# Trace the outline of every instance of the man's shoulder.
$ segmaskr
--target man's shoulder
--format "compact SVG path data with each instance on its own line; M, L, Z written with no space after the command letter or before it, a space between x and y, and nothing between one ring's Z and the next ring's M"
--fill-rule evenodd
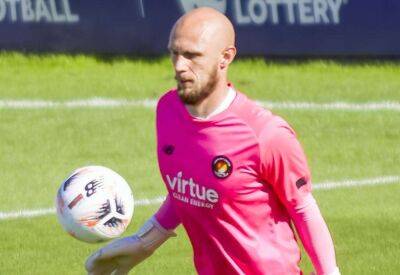
M258 102L248 98L248 97L241 93L239 93L240 100L241 104L240 103L237 109L237 113L248 126L255 132L258 137L265 135L265 134L270 135L281 128L290 128L289 124L281 117L275 114L270 110L265 108Z
M280 116L275 114L262 106L257 102L247 99L247 101L243 103L241 110L241 116L249 127L251 128L264 155L273 151L286 152L292 150L291 148L295 147L297 142L297 137L296 133L286 120Z
M170 89L162 95L159 99L157 103L157 112L162 111L165 106L172 106L170 105L176 103L177 95L177 90L175 89Z

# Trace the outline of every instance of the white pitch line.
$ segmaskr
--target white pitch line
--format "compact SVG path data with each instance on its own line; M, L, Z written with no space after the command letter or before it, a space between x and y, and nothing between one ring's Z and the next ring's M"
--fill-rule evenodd
M29 218L34 217L43 216L56 213L56 209L54 208L45 208L41 209L36 209L30 210L32 209L21 210L10 212L0 212L0 220L16 219L21 218ZM165 197L164 196L160 196L152 199L146 199L136 200L135 202L135 206L144 206L149 205L160 204L164 201Z
M10 212L0 212L0 220L7 220L12 219L27 218L41 216L43 216L56 213L55 212L55 208L45 208L41 209L25 210L21 210Z
M260 101L256 101L260 105L270 109L278 109L301 110L322 110L320 111L329 110L334 110L357 111L380 111L384 110L391 111L400 111L400 102L393 102L389 101L383 102L352 103L348 102L335 102L325 103L303 102L276 102Z
M0 100L0 109L41 109L64 108L70 109L89 108L104 108L127 107L136 107L153 108L157 105L157 100L151 99L134 100L124 99L91 98L89 99L85 99L64 101L44 100Z
M384 176L382 177L371 178L356 180L352 180L350 179L342 181L334 182L325 182L313 184L313 190L326 190L333 189L354 187L367 186L384 185L391 184L400 183L400 176ZM0 212L0 220L18 219L23 218L30 218L52 214L56 212L55 208L45 208L41 209L31 209L21 210L9 212ZM135 201L135 206L144 206L151 205L160 204L164 201L165 197L163 196L159 196L151 199L141 199Z
M313 189L316 190L323 190L334 189L350 187L371 186L376 185L384 185L391 184L400 183L400 176L386 176L382 177L379 177L366 179L356 180L350 180L352 179L342 181L340 182L324 182L316 184L313 184Z
M0 100L0 109L41 109L64 108L71 109L94 108L106 108L129 107L155 108L157 101L156 99L140 99L140 100L100 98L91 98L89 99L72 100L66 101L42 100L4 100L6 99ZM331 110L354 111L380 111L384 110L389 111L400 111L400 102L391 101L359 103L341 102L320 103L312 102L282 102L260 101L255 101L259 104L267 108L274 109L303 110L317 110L326 111Z

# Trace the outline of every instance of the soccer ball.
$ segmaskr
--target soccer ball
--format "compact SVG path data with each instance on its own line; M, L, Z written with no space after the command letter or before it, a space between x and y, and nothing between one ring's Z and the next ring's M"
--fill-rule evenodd
M75 170L61 185L57 193L56 202L57 215L60 223L68 233L79 240L91 243L105 241L119 236L125 231L131 220L134 208L134 201L131 189L127 183L119 174L108 168L100 166L87 166Z

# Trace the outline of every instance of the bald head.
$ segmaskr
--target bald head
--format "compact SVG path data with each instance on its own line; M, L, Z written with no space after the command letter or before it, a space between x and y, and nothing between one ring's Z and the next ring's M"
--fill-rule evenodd
M223 91L227 86L227 72L229 65L233 60L236 54L234 29L232 24L226 16L219 12L211 8L204 7L195 9L178 19L171 31L168 48L169 48L175 71L175 76L178 86L178 90L182 100L187 104L196 105L208 98L213 92L218 90Z
M233 26L229 19L223 14L211 8L205 7L198 8L191 11L182 16L175 24L171 32L171 39L175 36L183 36L181 35L191 36L195 40L206 43L210 47L216 47L221 50L224 48L235 45L235 35Z

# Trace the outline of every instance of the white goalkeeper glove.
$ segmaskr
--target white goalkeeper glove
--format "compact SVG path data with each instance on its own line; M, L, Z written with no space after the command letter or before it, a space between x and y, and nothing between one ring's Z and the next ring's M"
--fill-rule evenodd
M119 275L126 274L136 265L148 257L171 236L176 236L174 232L166 230L160 225L154 217L152 217L141 227L137 233L132 236L116 240L95 252L87 260L85 266L89 275L104 275L108 274Z

